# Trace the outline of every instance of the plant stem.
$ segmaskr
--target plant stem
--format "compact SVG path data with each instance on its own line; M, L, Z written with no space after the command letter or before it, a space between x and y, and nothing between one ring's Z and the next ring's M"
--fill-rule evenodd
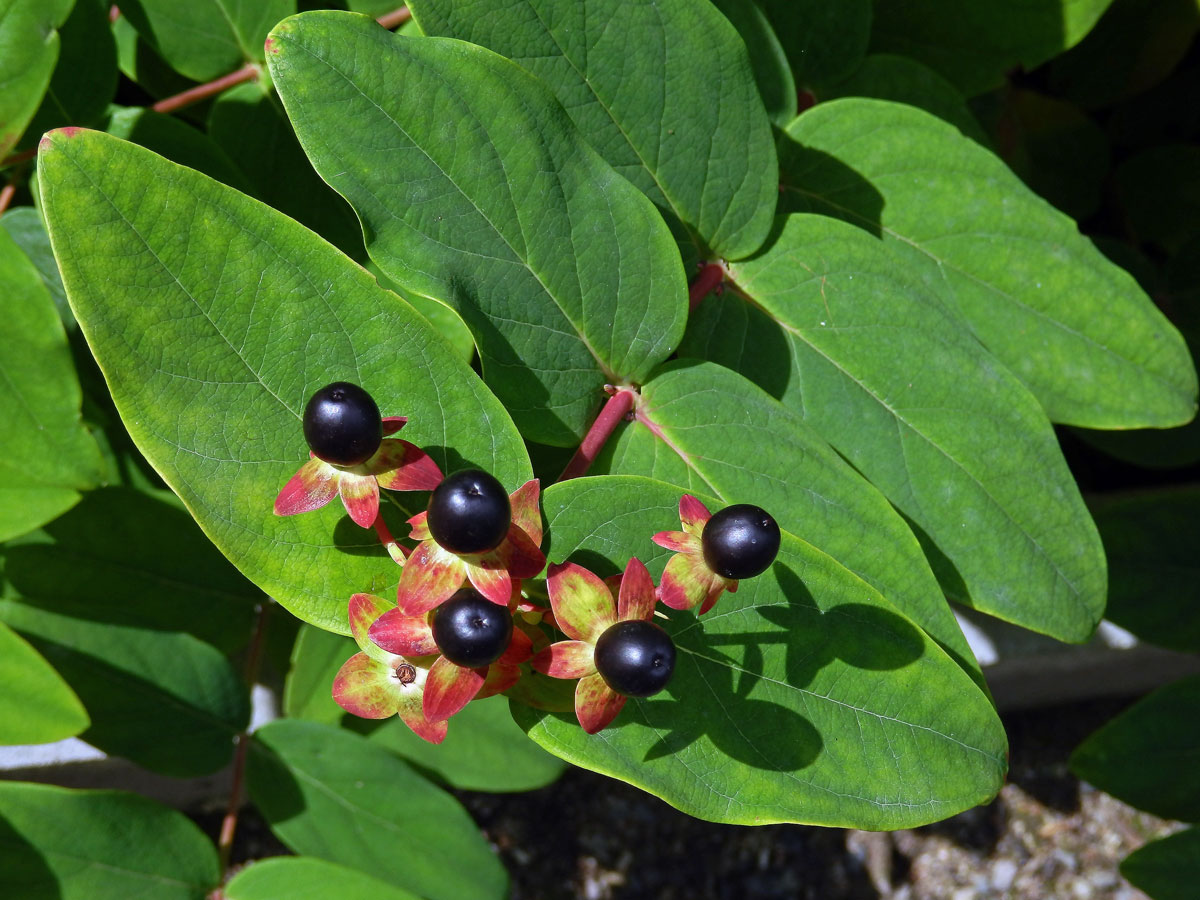
M232 781L226 813L221 826L218 842L220 871L224 875L229 865L241 801L247 751L250 743L250 736L248 728L237 736L232 769ZM247 653L246 668L246 680L251 690L257 681L270 607L270 600L260 605L255 630Z
M5 168L16 165L34 158L37 153L37 148L31 149L14 154L0 161L0 168Z
M8 207L11 201L16 189L15 179L10 179L0 191L0 215L2 215Z
M408 21L411 17L411 13L407 6L403 6L391 12L377 18L377 22L383 27L388 30L393 30Z
M610 397L589 429L579 447L559 477L559 482L584 475L617 426L632 411L635 394L633 390L626 388L612 390Z
M163 99L153 104L151 109L159 113L171 113L198 103L235 85L254 80L258 77L258 67L252 64L247 64L241 68L222 77Z
M689 287L689 312L693 312L702 300L706 296L723 282L724 276L724 268L719 264L710 262L703 265L699 274Z

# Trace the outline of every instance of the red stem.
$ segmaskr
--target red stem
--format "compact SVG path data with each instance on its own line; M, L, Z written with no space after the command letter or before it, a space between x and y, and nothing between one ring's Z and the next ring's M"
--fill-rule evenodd
M0 190L0 215L8 208L16 189L15 181L11 180Z
M258 74L258 68L252 64L247 65L222 77L158 101L150 107L157 113L170 113L191 106L219 93L232 86L256 79Z
M393 30L408 21L411 17L411 12L405 5L390 13L384 15L377 18L377 22L383 27L388 30Z
M248 729L237 736L232 771L232 781L226 813L222 822L218 842L220 869L223 875L228 869L239 813L245 769L246 756L250 741ZM246 669L246 679L251 689L257 680L270 608L269 602L265 602L260 606L255 631L247 654Z
M14 154L0 161L0 168L10 167L32 159L37 155L37 148L31 149Z
M724 276L724 270L722 266L716 263L706 263L702 268L699 274L689 287L689 312L694 311L701 301L706 296L723 282Z
M563 481L584 475L617 426L632 409L636 393L629 389L623 388L617 390L612 394L586 434L579 447L562 473L558 480Z

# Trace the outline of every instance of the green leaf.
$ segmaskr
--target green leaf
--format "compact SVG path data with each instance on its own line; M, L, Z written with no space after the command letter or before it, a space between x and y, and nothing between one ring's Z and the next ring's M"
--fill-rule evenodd
M26 139L21 143L33 147L41 134L53 128L68 125L94 125L103 119L104 114L116 91L118 70L116 46L108 20L110 4L101 0L76 0L73 10L59 31L61 44L59 58L42 104L27 129Z
M1165 144L1150 149L1124 162L1117 170L1115 175L1118 194L1132 230L1140 240L1156 244L1172 254L1177 253L1187 242L1200 236L1200 146L1193 144Z
M51 786L14 782L0 782L0 871L4 872L5 888L12 897L64 900L127 900L146 896L159 900L202 900L219 884L220 874L216 851L211 841L184 815L138 795L114 791L75 791Z
M88 727L89 718L80 700L53 667L25 641L5 625L0 624L0 682L5 686L0 695L0 745L49 743L76 735Z
M782 126L795 117L797 110L797 92L787 55L767 16L755 0L711 0L737 30L746 45L758 90L768 115L773 123Z
M250 191L247 178L224 151L208 135L177 117L158 113L146 108L114 108L105 124L104 130L111 135L141 146L177 163L197 170L219 181L243 191Z
M493 472L511 491L529 478L530 467L518 435L497 400L409 306L377 286L372 276L297 223L221 184L105 134L53 132L42 150L39 167L45 215L70 301L133 439L222 552L253 581L302 619L347 634L346 602L353 591L388 591L397 573L372 533L355 527L334 504L316 512L281 519L272 513L273 499L308 456L300 426L301 409L316 388L343 378L361 384L376 397L385 415L408 415L403 438L426 448L445 472L470 464ZM187 209L189 215L162 217L163 209ZM410 494L387 495L415 507Z
M885 54L873 54L864 58L860 66L850 76L827 89L822 96L823 100L855 96L872 98L907 104L924 110L954 125L965 136L986 147L990 145L990 141L962 93L934 70L908 57Z
M363 16L315 11L289 20L273 32L272 74L296 131L318 172L352 203L363 221L370 255L402 289L450 302L475 334L485 379L531 439L558 445L578 443L603 397L602 384L641 379L675 348L686 318L683 275L673 242L652 205L591 150L543 85L516 66L483 49L455 41L394 37Z
M1018 5L1007 3L960 3L955 0L907 0L903 3L885 2L875 4L871 35L871 51L891 52L913 57L939 71L970 97L1002 84L1006 72L1019 63L1029 70L1077 43L1087 34L1112 0L1058 0Z
M1190 676L1156 690L1111 720L1085 740L1073 753L1070 760L1071 769L1081 778L1124 802L1163 818L1193 822L1200 821L1200 676Z
M432 900L503 897L506 893L507 876L468 814L452 797L429 783L389 752L351 733L310 722L279 720L257 731L248 762L248 783L251 796L277 836L296 852L349 866Z
M217 79L249 61L263 62L264 43L269 31L278 21L295 12L296 0L190 0L186 4L173 0L124 0L120 7L123 14L148 44L154 48L171 67L188 78L201 82Z
M267 599L219 553L188 514L169 500L122 487L109 487L88 493L79 505L26 540L0 548L7 594L53 609L61 606L63 598L84 604L96 613L87 617L189 634L228 653L245 646L252 629L254 607Z
M765 11L789 56L797 85L802 88L824 94L824 90L853 73L867 51L872 15L872 0L841 0L835 4L823 0L757 0Z
M421 740L399 718L392 718L367 734L371 741L400 755L419 769L430 772L455 789L497 792L516 792L536 789L554 782L563 771L564 764L529 740L513 720L507 699L498 696L471 702L451 720L446 739L437 746Z
M50 82L60 52L60 38L56 29L62 26L73 6L73 0L0 0L0 86L0 159L16 145L39 106Z
M12 207L0 217L0 225L33 263L40 275L43 283L53 300L55 307L68 330L75 329L75 321L70 309L41 215L34 207Z
M1196 885L1200 880L1200 828L1190 828L1162 839L1150 842L1123 860L1120 866L1120 873L1135 886L1148 894L1155 900L1193 900Z
M1169 488L1137 494L1097 498L1094 507L1095 520L1103 540L1109 564L1110 587L1106 617L1146 641L1183 652L1200 653L1200 564L1195 553L1195 535L1200 532L1200 487L1176 485Z
M209 136L232 158L253 184L255 196L320 234L353 258L360 259L365 256L362 229L350 205L319 178L305 155L274 91L261 82L241 85L221 93L214 102L208 118Z
M949 304L956 306L980 340L1033 391L1053 421L1101 428L1162 427L1185 423L1195 412L1196 373L1183 340L1128 274L1106 260L1066 217L1032 194L1000 160L946 123L912 107L868 99L845 99L820 104L794 120L781 156L787 209L835 215L879 236Z
M664 624L680 651L673 678L663 693L646 700L631 699L611 727L593 737L585 734L570 713L556 714L515 706L517 721L541 745L575 764L625 780L702 819L739 824L794 822L875 829L900 828L935 821L991 798L1000 788L1006 766L1004 730L986 697L939 647L862 581L817 549L785 532L779 557L766 574L740 582L736 594L726 594L702 620L673 610ZM646 478L607 476L575 479L548 487L544 499L554 561L570 558L597 570L616 571L634 550L656 577L671 554L648 543L649 534L678 528L678 488Z
M335 703L332 696L333 679L343 664L359 650L355 642L342 635L329 632L311 625L302 625L293 648L283 694L283 712L288 717L334 725L339 723L343 714L342 708Z
M550 86L586 138L617 171L638 186L669 217L684 225L701 259L714 254L735 259L753 252L767 236L777 194L777 168L771 132L745 46L733 26L706 0L659 0L652 4L631 4L618 0L527 0L506 4L503 15L494 15L491 0L423 0L409 4L423 33L466 39L512 59Z
M38 270L4 229L0 234L0 284L4 285L5 338L0 344L0 375L5 385L0 402L0 499L0 542L51 521L79 501L80 493L97 485L103 477L103 463L95 440L80 422L81 393L70 355L64 328Z
M149 43L141 37L129 20L122 13L111 26L117 47L119 69L124 75L137 84L153 97L164 97L176 94L195 86L195 82L181 75L169 66ZM180 114L184 117L191 117L191 109L184 107Z
M1086 640L1102 615L1105 595L1104 557L1100 541L1042 410L1021 383L983 349L885 247L860 230L824 216L792 215L782 222L777 240L764 255L730 266L735 291L707 300L692 328L705 354L766 386L880 490L917 529L944 590L955 599L1014 623L1066 640ZM721 340L735 328L743 333L739 344Z
M405 291L389 279L373 261L367 261L366 268L373 273L381 286L398 294L426 318L438 333L442 335L468 365L473 360L476 350L474 339L462 318L447 304L437 299Z
M223 893L225 900L325 900L332 898L339 900L419 900L415 895L354 869L310 857L277 857L257 862L239 872L224 888Z
M830 448L803 419L739 374L714 364L683 360L665 366L641 389L635 421L610 442L592 472L647 476L719 498L723 505L746 502L760 504L776 518L782 528L797 534L871 585L934 638L982 685L983 677L912 532L886 499ZM638 554L650 547L648 534L633 548ZM727 341L738 333L728 322L722 332ZM765 358L766 348L757 344L751 352Z

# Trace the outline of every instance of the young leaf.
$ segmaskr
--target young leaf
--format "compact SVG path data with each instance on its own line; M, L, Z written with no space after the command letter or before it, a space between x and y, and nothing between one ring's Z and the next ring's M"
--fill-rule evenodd
M368 875L358 870L311 857L276 857L257 862L239 872L223 889L224 900L327 900L418 900L416 895Z
M1002 726L987 698L937 645L863 581L813 547L785 532L778 559L764 575L744 580L702 619L672 610L664 623L679 649L674 676L662 694L644 700L630 699L614 723L596 736L585 735L572 714L554 714L514 706L518 723L541 745L572 762L635 784L695 817L730 823L798 822L875 829L901 828L940 819L993 797L1004 779L1006 744ZM576 479L551 486L543 497L554 561L570 557L581 563L614 571L655 531L677 527L680 489L647 478L607 476ZM652 545L635 553L657 578L670 554Z
M279 838L299 854L315 856L351 867L434 900L502 898L506 893L506 874L466 811L452 797L423 779L394 755L349 732L310 722L279 720L257 731L248 761L249 793Z
M713 254L737 259L754 251L767 235L777 195L777 167L771 131L744 44L734 27L706 0L660 0L652 4L631 4L616 0L524 0L506 5L504 15L492 15L490 0L421 0L412 4L415 19L426 34L451 36L483 45L518 63L550 86L586 138L616 170L635 184L671 218L685 227L701 260Z
M62 25L71 11L73 0L6 0L0 20L0 46L5 50L0 56L0 132L0 158L5 157L20 138L39 105L48 86L59 55L60 39L56 29Z
M0 368L7 386L0 396L0 494L0 541L20 535L60 515L80 500L80 492L96 486L103 477L103 463L97 444L80 422L81 394L63 326L38 271L5 230L0 230L0 284L5 285L5 338L0 344Z
M1200 828L1193 827L1147 844L1124 859L1120 866L1120 873L1135 886L1157 900L1190 900L1194 897L1196 884L1200 882Z
M321 176L352 203L364 224L370 255L401 288L451 302L476 336L485 377L530 439L553 444L577 444L603 397L602 384L641 379L675 348L686 317L683 274L676 248L654 207L592 151L545 86L513 64L481 48L455 41L396 37L361 15L316 11L287 20L273 32L269 63L275 82L303 146Z
M105 134L63 130L45 138L38 167L45 213L69 298L131 436L222 552L265 591L306 621L347 634L346 605L351 590L387 592L397 573L373 533L346 522L336 507L282 519L271 511L274 498L308 456L300 425L302 408L315 390L335 380L353 380L375 395L385 415L408 415L403 438L426 448L444 472L472 463L514 488L530 478L528 458L504 409L416 312L331 246L287 217L221 184ZM411 494L388 494L412 505Z
M711 363L684 360L664 366L641 388L634 424L627 427L608 446L592 472L648 476L721 499L723 505L754 502L770 512L784 529L795 533L873 586L943 646L982 685L982 675L912 532L886 499L828 446L806 421L737 373ZM650 547L647 534L631 552L639 555ZM765 355L765 348L757 345L753 352ZM737 332L723 330L726 339Z
M1064 640L1086 640L1102 614L1105 592L1104 559L1100 541L1042 410L1024 387L958 324L900 261L864 232L827 217L792 215L783 222L777 239L765 255L730 266L736 290L705 301L708 311L693 324L695 339L711 356L776 390L783 402L863 473L937 548L930 560L948 595L989 613ZM748 332L740 351L715 337L729 332L729 320Z
M211 841L184 815L138 795L114 791L86 791L18 782L0 782L0 867L9 896L63 900L127 900L134 897L152 897L156 900L202 900L219 884L220 874L216 851Z
M1190 676L1157 690L1129 708L1087 738L1072 754L1069 766L1078 776L1126 803L1164 818L1195 822L1200 821L1200 676Z
M949 125L915 108L875 100L849 98L818 105L793 121L781 154L785 204L789 210L817 212L842 218L879 236L952 305L956 306L979 339L1031 389L1053 421L1101 428L1166 427L1187 422L1196 411L1196 373L1182 338L1128 274L1104 258L1069 219L1032 194L1002 161Z
M0 694L0 745L48 743L76 735L88 728L89 720L86 710L70 687L46 660L24 640L5 625L0 624L0 682L5 688Z

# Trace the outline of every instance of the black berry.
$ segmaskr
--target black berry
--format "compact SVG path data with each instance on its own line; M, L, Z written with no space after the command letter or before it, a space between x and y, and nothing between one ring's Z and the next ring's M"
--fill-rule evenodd
M428 507L427 524L432 535L440 546L455 553L482 553L497 547L507 534L511 523L511 507L509 498L500 482L489 474L478 470L464 470L445 478L432 493Z
M463 588L438 607L433 619L432 628L434 640L443 656L458 665L473 668L487 666L496 661L508 648L513 631L513 618L508 608L491 602L471 588Z
M382 421L379 409L372 397L359 386L346 382L335 382L320 389L308 400L303 417L303 430L306 441L314 454L324 461L341 466L352 466L366 461L379 449L383 435Z
M668 683L673 673L676 656L676 648L670 636L661 628L652 622L641 620L621 621L609 627L600 637L595 646L594 661L597 669L610 688L624 696L647 697L660 692Z
M747 504L737 504L722 509L710 518L702 531L702 545L705 561L714 572L731 579L743 579L758 575L769 567L778 553L781 538L779 526L771 516L758 506Z

